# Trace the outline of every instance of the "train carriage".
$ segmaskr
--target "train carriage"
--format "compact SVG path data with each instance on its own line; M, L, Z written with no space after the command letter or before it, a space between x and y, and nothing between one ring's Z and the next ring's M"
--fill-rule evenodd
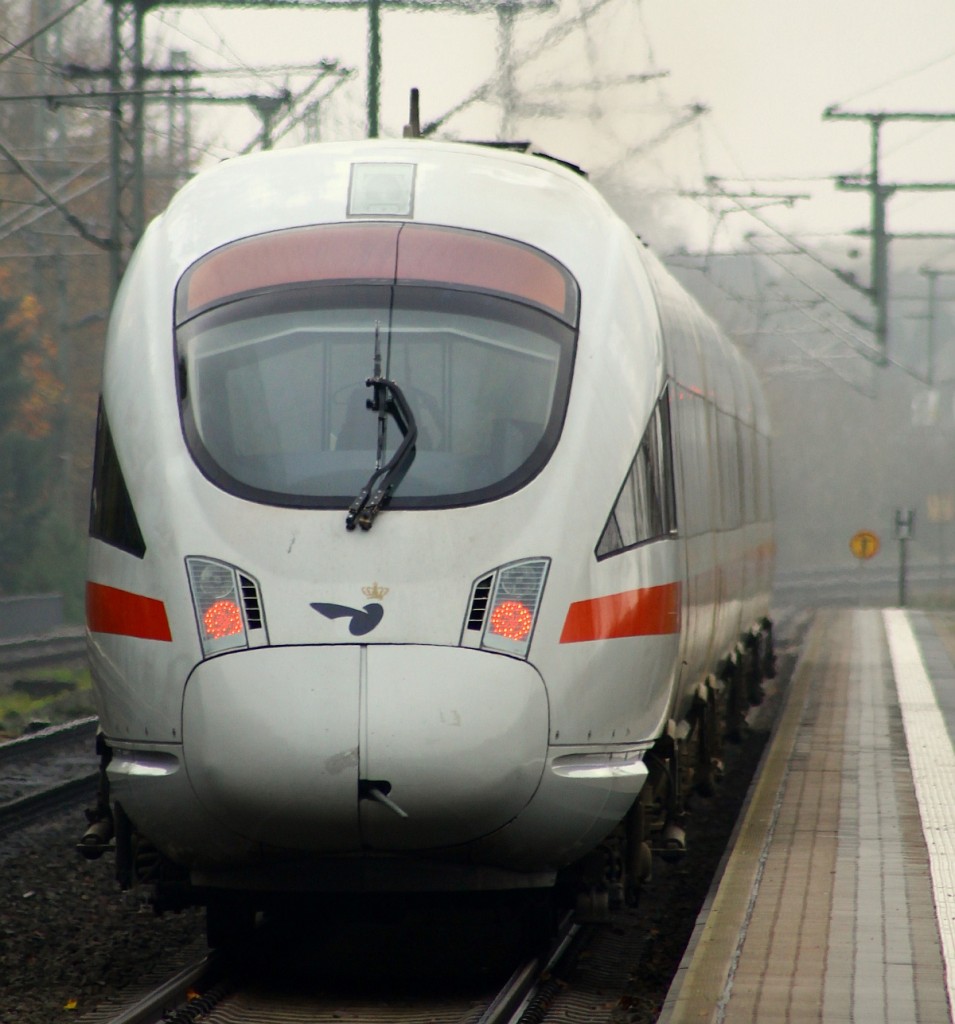
M766 414L754 373L581 175L548 158L473 145L412 140L307 146L231 160L194 178L144 234L111 315L97 434L87 595L89 647L102 730L105 782L101 820L117 824L119 846L155 849L177 891L247 895L276 891L549 888L608 841L631 848L623 860L638 875L660 830L679 846L686 765L716 758L700 738L726 697L726 658L765 657L772 541Z

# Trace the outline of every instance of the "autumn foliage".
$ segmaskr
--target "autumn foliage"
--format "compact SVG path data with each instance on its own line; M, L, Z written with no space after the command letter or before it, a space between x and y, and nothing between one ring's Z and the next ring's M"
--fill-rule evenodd
M0 593L16 592L22 584L23 569L30 561L41 535L40 524L49 512L56 476L56 455L53 449L58 419L61 414L64 385L57 372L57 350L54 340L43 332L40 306L35 296L27 293L18 294L10 272L0 267Z
M0 324L0 344L7 343L7 334L14 339L14 348L20 348L20 372L22 395L13 410L9 428L33 440L39 440L50 436L54 428L54 419L63 395L64 387L56 372L57 346L51 337L39 334L39 305L35 296L27 294L23 296L8 313L4 322ZM4 276L0 270L0 296L3 290Z

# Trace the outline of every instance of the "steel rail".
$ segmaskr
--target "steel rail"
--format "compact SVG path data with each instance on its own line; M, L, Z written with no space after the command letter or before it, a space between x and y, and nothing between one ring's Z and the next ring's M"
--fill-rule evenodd
M177 1019L176 1015L178 1008L188 1006L193 992L197 990L209 990L221 981L224 969L222 957L214 951L203 955L183 968L172 977L158 985L151 991L125 1006L113 1016L103 1019L109 1024L157 1024L161 1021Z
M89 716L74 721L50 726L0 743L0 764L15 760L42 750L47 750L74 739L94 739L98 722L97 716Z
M522 1020L531 1007L545 1004L548 1000L546 988L553 976L556 968L576 949L575 940L579 943L582 938L581 926L574 923L569 913L562 921L555 940L547 951L530 959L516 970L479 1019L475 1024L515 1024Z
M241 993L241 986L229 968L230 960L213 951L188 965L172 977L158 984L152 991L136 997L116 1013L97 1011L97 1019L106 1024L158 1024L162 1022L192 1021L212 1012L219 1001ZM573 924L569 914L561 923L556 938L548 949L531 957L514 971L474 1024L515 1024L523 1018L539 1014L549 1001L548 988L558 984L555 979L558 968L565 965L589 930ZM281 995L277 995L274 1011L279 1016L282 1012ZM235 1019L242 1019L240 1009ZM420 1012L413 1018L420 1019Z
M99 780L98 771L55 784L25 795L19 798L0 804L0 838L14 832L28 822L85 799L91 798L96 794Z
M72 630L38 637L24 637L0 641L0 670L6 671L39 665L71 660L85 657L86 651L85 631Z
M75 768L71 771L68 762L66 770L50 769L50 759L56 757L58 748L62 747L64 756L69 755L79 741L89 741L91 745L97 728L97 719L93 716L68 723L49 727L0 744L0 764L4 769L5 779L19 776L18 767L28 770L36 766L40 781L44 774L57 776L46 784L37 784L36 788L12 799L0 799L0 837L8 835L28 822L95 795L99 780L99 772L95 767L77 774ZM13 788L29 788L30 782Z

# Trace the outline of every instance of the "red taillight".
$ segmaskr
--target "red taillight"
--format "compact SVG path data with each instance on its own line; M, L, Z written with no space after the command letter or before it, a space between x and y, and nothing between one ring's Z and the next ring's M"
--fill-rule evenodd
M229 600L218 600L207 609L203 616L203 623L207 634L213 639L217 639L238 634L243 631L243 622L241 612L237 604Z
M527 659L534 632L550 561L546 556L520 560L500 566L476 580L472 588L472 602L465 630L483 628L480 641L481 649Z
M199 637L204 658L252 646L268 646L268 640L258 582L231 564L200 556L188 556L185 561L195 611Z
M493 633L504 638L518 642L524 640L530 633L533 623L533 613L522 601L509 599L501 602L494 607L490 617L490 628Z

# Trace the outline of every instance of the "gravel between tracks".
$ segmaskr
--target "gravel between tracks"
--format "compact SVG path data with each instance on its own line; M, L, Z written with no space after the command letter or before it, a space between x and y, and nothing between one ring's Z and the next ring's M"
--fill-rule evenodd
M203 917L195 910L156 919L150 910L142 908L136 895L120 892L113 878L114 859L109 854L94 862L84 861L74 847L85 826L81 812L56 817L54 821L30 827L0 843L0 1024L39 1024L75 1020L111 994L134 983L166 962L175 965L192 945L198 952L205 948Z

